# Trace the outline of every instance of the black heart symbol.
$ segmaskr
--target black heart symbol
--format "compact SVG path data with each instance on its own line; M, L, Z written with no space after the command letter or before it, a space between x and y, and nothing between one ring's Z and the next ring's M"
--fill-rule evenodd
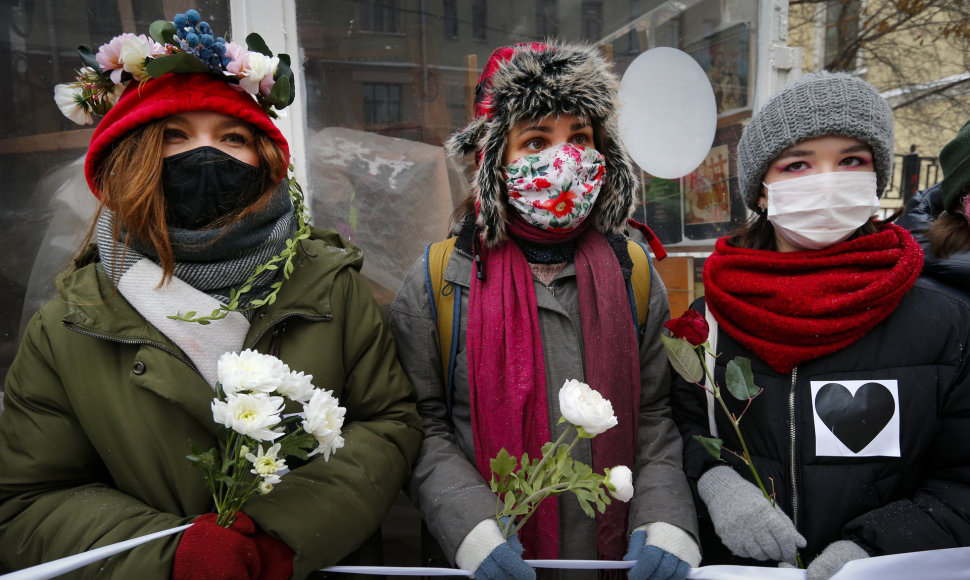
M895 409L895 401L890 391L882 384L870 382L861 386L853 396L846 387L838 383L828 383L820 388L815 397L816 412L823 422L842 443L856 454L864 448L883 430L893 416Z

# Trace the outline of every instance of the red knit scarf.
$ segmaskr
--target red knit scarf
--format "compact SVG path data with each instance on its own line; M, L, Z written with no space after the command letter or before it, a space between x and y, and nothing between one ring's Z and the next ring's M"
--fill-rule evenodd
M514 242L506 242L496 249L482 249L482 259L488 268L485 281L473 276L470 286L467 343L471 412L477 469L488 482L491 478L490 461L503 447L512 455L520 458L525 451L532 457L541 457L541 446L550 440L549 408L547 403L545 368L533 277L526 259ZM633 466L640 390L639 353L625 283L615 254L601 232L590 229L579 238L575 261L585 353L585 382L610 400L620 424L592 440L594 470L598 471L618 465ZM558 506L553 496L542 503L519 535L527 558L558 559ZM596 518L597 548L602 559L621 559L626 543L627 504L615 501Z
M787 373L799 364L837 351L857 341L891 313L915 282L922 268L923 254L918 244L905 229L888 223L879 232L816 251L781 252L738 248L728 245L727 238L720 238L704 267L705 301L718 323L731 336L779 372Z

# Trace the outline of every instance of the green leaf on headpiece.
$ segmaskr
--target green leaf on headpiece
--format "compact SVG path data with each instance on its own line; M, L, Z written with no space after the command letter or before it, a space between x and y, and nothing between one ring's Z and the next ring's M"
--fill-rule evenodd
M193 54L187 53L178 53L171 55L165 56L154 59L148 61L145 68L148 75L153 78L157 78L168 73L192 73L209 72L209 67Z
M284 76L277 79L266 99L271 104L277 109L281 109L287 106L291 101L291 93L289 81L289 77Z
M268 47L260 35L256 33L250 33L246 38L247 47L249 51L257 52L269 57L273 57L273 54Z
M176 27L173 22L162 20L156 20L150 25L149 32L150 36L157 42L164 44L171 44L176 45L180 44L175 40L176 31Z
M290 58L288 54L282 53L278 55L279 60L275 77L277 84L281 78L286 78L288 82L288 95L285 101L281 101L282 105L276 105L276 109L281 109L289 105L294 101L295 93L293 89L295 86L295 76L290 66Z
M77 50L84 65L100 72L101 68L96 59L95 53L93 52L92 48L85 45L80 45Z

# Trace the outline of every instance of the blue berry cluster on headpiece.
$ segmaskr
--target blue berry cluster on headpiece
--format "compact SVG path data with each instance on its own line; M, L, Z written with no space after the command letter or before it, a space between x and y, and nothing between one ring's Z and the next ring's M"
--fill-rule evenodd
M224 38L214 36L210 25L201 19L200 13L194 9L190 9L183 13L176 14L173 20L176 30L176 35L181 42L183 49L194 54L212 69L224 70L231 59L226 53L226 42Z

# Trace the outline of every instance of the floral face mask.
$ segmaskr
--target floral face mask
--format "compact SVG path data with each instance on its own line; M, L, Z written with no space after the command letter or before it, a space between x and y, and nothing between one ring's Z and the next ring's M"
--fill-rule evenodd
M528 223L552 232L568 232L577 226L590 214L604 180L605 160L602 154L591 148L585 148L569 142L518 158L506 166L507 186L510 204Z

